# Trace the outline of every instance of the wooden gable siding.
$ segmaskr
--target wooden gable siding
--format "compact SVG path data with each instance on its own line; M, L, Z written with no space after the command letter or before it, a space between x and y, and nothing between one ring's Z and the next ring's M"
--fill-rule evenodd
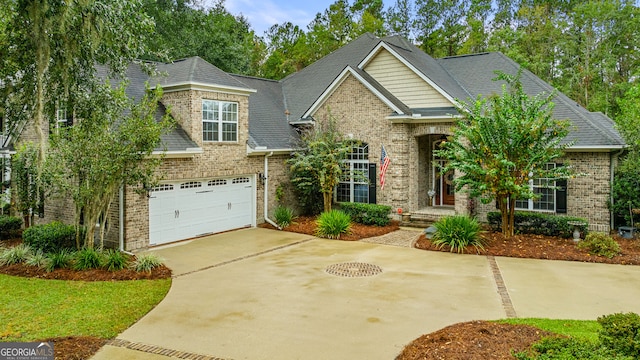
M389 51L382 49L369 63L364 70L368 73L390 92L410 108L420 108L449 107L453 105L449 101L436 90L395 57Z

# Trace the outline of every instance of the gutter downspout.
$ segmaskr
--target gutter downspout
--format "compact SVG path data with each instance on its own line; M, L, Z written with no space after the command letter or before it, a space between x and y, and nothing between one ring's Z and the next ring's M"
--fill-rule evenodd
M264 201L264 209L263 207L265 221L270 224L277 228L279 231L283 229L275 223L275 222L268 218L268 178L269 180L268 171L268 158L273 155L273 151L268 154L265 154L264 163L264 193L263 197Z
M614 200L613 195L614 172L615 170L614 162L614 158L617 160L624 150L625 149L621 149L616 153L611 152L610 159L610 202L611 206L610 211L610 231L613 231L615 229L613 207Z
M120 251L129 255L134 255L131 252L125 251L124 246L124 185L121 185L119 189L119 251Z

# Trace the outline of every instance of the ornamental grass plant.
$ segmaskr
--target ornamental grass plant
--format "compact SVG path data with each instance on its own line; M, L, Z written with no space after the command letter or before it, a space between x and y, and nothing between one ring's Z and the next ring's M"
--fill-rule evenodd
M440 249L448 246L451 252L464 253L466 246L472 246L479 250L484 249L484 240L480 237L481 227L477 220L466 215L455 215L442 218L432 225L437 229L431 242Z

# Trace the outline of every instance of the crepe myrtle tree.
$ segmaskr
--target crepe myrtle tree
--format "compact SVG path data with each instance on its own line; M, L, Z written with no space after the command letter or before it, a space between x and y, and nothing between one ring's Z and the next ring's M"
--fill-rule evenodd
M483 204L495 200L502 216L502 233L509 238L514 235L514 220L515 204L517 199L531 199L537 197L530 186L530 180L536 178L546 178L557 179L570 177L570 170L567 166L548 168L543 165L563 156L565 150L570 144L561 142L568 133L569 122L552 119L552 112L554 105L552 101L554 94L541 93L535 96L526 95L520 80L521 70L516 76L500 72L494 81L502 80L506 82L502 87L502 93L488 98L479 97L466 108L459 109L463 117L456 122L451 139L443 144L437 155L449 160L443 171L458 170L459 176L453 181L457 191L468 191L472 197L479 197Z
M104 84L96 84L91 90L91 95L76 101L74 111L78 120L73 126L59 129L51 135L51 145L46 164L53 179L52 183L58 187L56 192L65 198L71 198L75 206L76 241L78 247L94 248L95 224L100 224L100 242L97 246L102 247L110 208L121 186L130 186L141 189L143 184L154 184L156 171L162 158L150 158L151 153L159 146L161 135L173 126L168 114L158 121L156 111L162 91L159 87L152 91L147 88L147 94L137 103L125 95L126 82L113 89L108 82ZM87 231L81 231L83 223Z
M314 126L303 133L301 137L300 150L295 152L287 162L290 166L290 177L293 185L299 188L319 188L323 196L324 212L331 211L334 189L338 184L343 173L343 162L352 149L354 142L346 141L336 127L336 120L330 114L325 121L318 121Z

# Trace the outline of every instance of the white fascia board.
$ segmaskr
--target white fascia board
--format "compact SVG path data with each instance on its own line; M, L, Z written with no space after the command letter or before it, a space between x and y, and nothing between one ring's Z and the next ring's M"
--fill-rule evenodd
M368 64L378 53L383 48L388 51L397 59L401 62L432 87L453 104L457 107L460 107L460 104L428 77L416 68L403 57L401 56L392 48L383 41L381 41L363 60L358 66L358 68L363 70Z
M398 116L392 115L385 118L393 123L421 124L422 123L449 123L454 122L458 119L462 117L461 115L456 115L434 116Z
M383 95L349 66L348 65L321 95L304 114L301 118L307 118L321 107L324 103L347 78L349 75L353 76L369 90L394 111L400 114L405 114L399 108Z
M258 91L256 89L252 89L237 87L221 85L215 85L197 82L180 82L182 83L163 84L165 85L159 84L165 93L167 92L171 92L189 90L196 90L212 92L217 92L248 96L252 93L256 93ZM151 87L153 90L156 86Z
M622 150L627 148L627 145L596 145L592 146L586 145L580 146L572 146L565 149L566 152L609 152L613 150Z
M152 158L157 158L161 157L168 158L189 158L194 156L198 154L203 154L203 148L186 148L188 149L177 151L153 151L150 156Z
M269 149L265 147L263 148L259 147L255 148L251 148L251 147L247 145L247 156L262 156L267 155L272 153L274 155L287 155L297 150L291 148Z

